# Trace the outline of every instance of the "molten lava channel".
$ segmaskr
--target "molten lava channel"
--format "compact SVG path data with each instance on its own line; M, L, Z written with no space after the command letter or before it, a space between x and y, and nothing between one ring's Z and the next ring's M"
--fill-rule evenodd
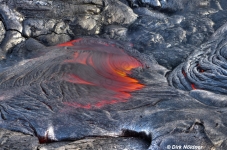
M68 73L64 78L65 81L75 84L80 85L84 85L105 89L102 91L98 91L97 95L92 98L96 100L86 100L85 99L86 103L82 103L75 100L71 101L64 102L65 105L71 106L77 108L91 109L92 108L99 108L108 105L115 104L121 102L126 102L131 96L130 92L138 90L144 87L144 85L140 84L138 80L133 78L129 76L134 68L142 67L142 64L134 58L125 53L122 49L110 44L106 43L100 43L86 44L86 42L83 42L83 39L78 39L58 45L59 47L63 47L67 46L74 51L73 56L69 59L64 61L64 63L74 64L77 70L72 73Z

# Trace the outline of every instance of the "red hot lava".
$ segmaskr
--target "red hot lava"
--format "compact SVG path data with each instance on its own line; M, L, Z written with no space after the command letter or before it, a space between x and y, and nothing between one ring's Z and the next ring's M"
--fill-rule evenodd
M131 70L142 66L142 64L134 58L125 53L122 49L115 46L116 45L106 43L104 42L100 43L86 44L86 42L83 42L83 39L78 39L58 45L60 47L66 46L73 50L73 55L71 59L63 61L65 64L74 64L74 69L71 73L67 73L63 80L78 85L85 85L90 87L91 93L95 93L91 99L91 97L87 98L82 102L75 100L68 102L68 101L63 104L77 108L91 109L95 107L98 108L108 105L115 104L121 102L126 102L131 96L130 92L132 92L141 89L144 85L140 84L138 80L128 76L132 73ZM101 88L103 90L96 90Z

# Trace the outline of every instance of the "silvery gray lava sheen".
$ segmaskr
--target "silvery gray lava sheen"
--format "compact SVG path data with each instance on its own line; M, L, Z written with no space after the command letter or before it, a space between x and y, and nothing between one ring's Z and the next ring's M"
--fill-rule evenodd
M19 131L37 136L41 143L45 142L67 140L73 140L95 136L128 136L132 135L142 137L151 144L150 149L161 146L165 147L167 143L174 143L185 139L190 140L191 143L208 147L212 146L211 142L217 142L216 132L221 132L220 136L225 137L225 128L211 128L217 124L214 119L224 117L216 111L220 109L211 106L209 107L190 97L185 94L179 92L169 86L164 76L167 70L155 63L148 57L131 48L109 40L105 40L94 38L82 38L74 41L56 46L46 48L47 52L40 56L32 59L28 59L8 68L1 72L1 121L0 126L7 129ZM131 63L135 63L135 66L131 73L127 71L127 76L121 75L130 68ZM125 58L121 59L125 54Z
M32 0L0 0L0 148L9 149L100 149L121 150L126 149L141 150L152 150L175 149L179 148L192 149L196 147L205 150L210 149L227 150L227 123L226 114L227 110L226 81L226 64L227 55L226 51L227 19L227 2L223 0L103 0Z

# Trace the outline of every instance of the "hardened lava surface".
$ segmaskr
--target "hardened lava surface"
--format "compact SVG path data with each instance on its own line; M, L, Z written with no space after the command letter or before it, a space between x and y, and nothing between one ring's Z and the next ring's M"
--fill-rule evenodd
M226 40L227 4L226 0L86 0L0 0L0 149L36 149L40 150L53 149L98 149L121 150L129 149L138 150L164 150L173 145L191 149L196 146L204 150L214 149L227 150L226 91Z
M185 62L180 65L171 72L168 78L170 85L182 90L189 90L187 91L193 90L190 94L194 97L198 99L202 99L202 101L206 101L206 103L212 103L209 105L216 105L220 107L225 107L226 105L225 98L226 100L226 92L227 94L226 87L226 73L227 65L226 67L227 57L227 44L226 40L227 32L227 24L225 24L215 32L209 40L209 41L203 44L190 55ZM205 96L208 94L210 96Z
M216 146L224 141L227 135L226 130L225 108L221 109L216 107L208 106L170 87L164 76L167 70L159 65L151 58L131 48L130 44L123 44L115 41L93 38L88 38L84 37L76 40L51 47L46 47L46 52L35 58L27 59L11 67L7 67L0 73L1 81L1 103L0 107L1 113L1 118L0 127L37 136L40 143L67 140L77 140L88 137L136 137L145 141L146 149L166 148L168 144L183 144L188 143L201 146L206 149ZM129 143L135 141L128 139ZM132 145L134 148L139 145Z
M209 41L203 44L188 57L187 60L176 68L169 77L170 84L178 88L183 90L202 89L214 91L225 94L227 93L226 88L225 82L226 78L226 64L227 44L226 40L227 32L227 24L225 24L215 32L209 40Z

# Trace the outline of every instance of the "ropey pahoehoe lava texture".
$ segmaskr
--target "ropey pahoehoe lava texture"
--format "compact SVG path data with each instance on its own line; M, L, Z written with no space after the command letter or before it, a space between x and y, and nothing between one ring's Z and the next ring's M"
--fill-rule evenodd
M124 50L116 47L117 45L113 44L94 42L85 40L87 43L84 44L84 39L78 39L76 40L58 45L60 47L66 46L70 48L71 46L74 51L72 59L68 59L63 61L63 66L70 64L72 69L64 71L65 75L63 76L63 80L67 81L74 84L81 85L86 85L90 88L87 91L88 94L81 94L84 96L78 97L73 97L71 102L69 98L69 100L63 103L77 108L78 107L89 109L93 107L101 107L108 104L114 104L120 102L124 102L132 96L128 93L141 89L143 85L139 83L139 81L130 77L129 76L132 70L139 67L142 67L142 65L139 61L125 53Z
M143 62L140 62L142 59L138 51L132 49L131 46L121 44L108 40L93 38L81 38L69 42L46 48L46 52L40 56L22 61L18 64L11 68L7 68L1 72L1 114L2 121L0 125L2 127L27 133L34 134L39 137L40 142L47 142L50 140L58 140L82 138L84 134L82 130L90 132L86 127L78 130L82 134L73 133L73 136L67 136L68 132L63 133L59 133L60 137L54 136L43 128L52 121L51 117L62 116L63 120L67 119L68 114L74 115L74 112L80 110L84 111L89 109L96 110L120 103L128 103L131 98L131 93L143 88L144 86L140 81L133 76L133 70L145 68L149 66L149 62L144 64L146 56L143 57ZM67 124L73 124L77 126L75 122L84 122L76 119L71 122L66 121L64 127L67 131ZM59 123L50 127L54 130L63 125L59 119ZM37 121L43 125L35 125ZM8 93L9 88L13 91ZM17 120L19 124L15 122ZM44 119L45 121L40 121Z
M227 48L226 36L227 32L227 24L225 24L215 32L209 40L209 41L203 44L190 55L185 62L180 65L171 72L168 78L170 85L182 90L195 90L190 93L192 96L200 100L201 99L207 103L214 101L209 105L215 105L221 107L225 107L226 103L224 99L226 98L225 94L227 93L226 84L226 76ZM210 96L204 96L208 94L209 92ZM214 92L213 94L210 92ZM209 90L205 91L202 90Z
M192 149L196 147L202 149L227 149L226 88L226 36L227 0L86 0L0 0L0 149L98 149L119 150L130 149L137 150L144 149L155 150L173 148Z
M222 131L221 137L225 137L225 127L221 128L212 128L216 123L214 118L223 117L217 112L217 108L209 107L186 95L180 93L169 86L164 76L167 70L156 63L149 57L136 51L128 44L123 44L114 41L97 38L81 38L73 41L50 47L45 48L46 52L39 56L31 59L27 59L11 67L6 67L0 74L1 84L0 88L1 94L1 118L0 127L25 133L37 136L40 143L65 140L74 140L94 136L132 136L141 137L147 144L147 148L153 149L159 147L164 148L168 142L173 144L178 141L182 145L186 139L194 144L208 148L212 146L211 142L218 142L219 138L214 136L215 133ZM211 118L206 119L208 114Z
M227 47L226 34L227 36L227 24L225 24L215 32L212 36L209 41L203 44L188 57L186 61L176 68L169 77L170 84L180 89L184 90L201 89L208 90L219 93L227 94L226 83L226 77Z

